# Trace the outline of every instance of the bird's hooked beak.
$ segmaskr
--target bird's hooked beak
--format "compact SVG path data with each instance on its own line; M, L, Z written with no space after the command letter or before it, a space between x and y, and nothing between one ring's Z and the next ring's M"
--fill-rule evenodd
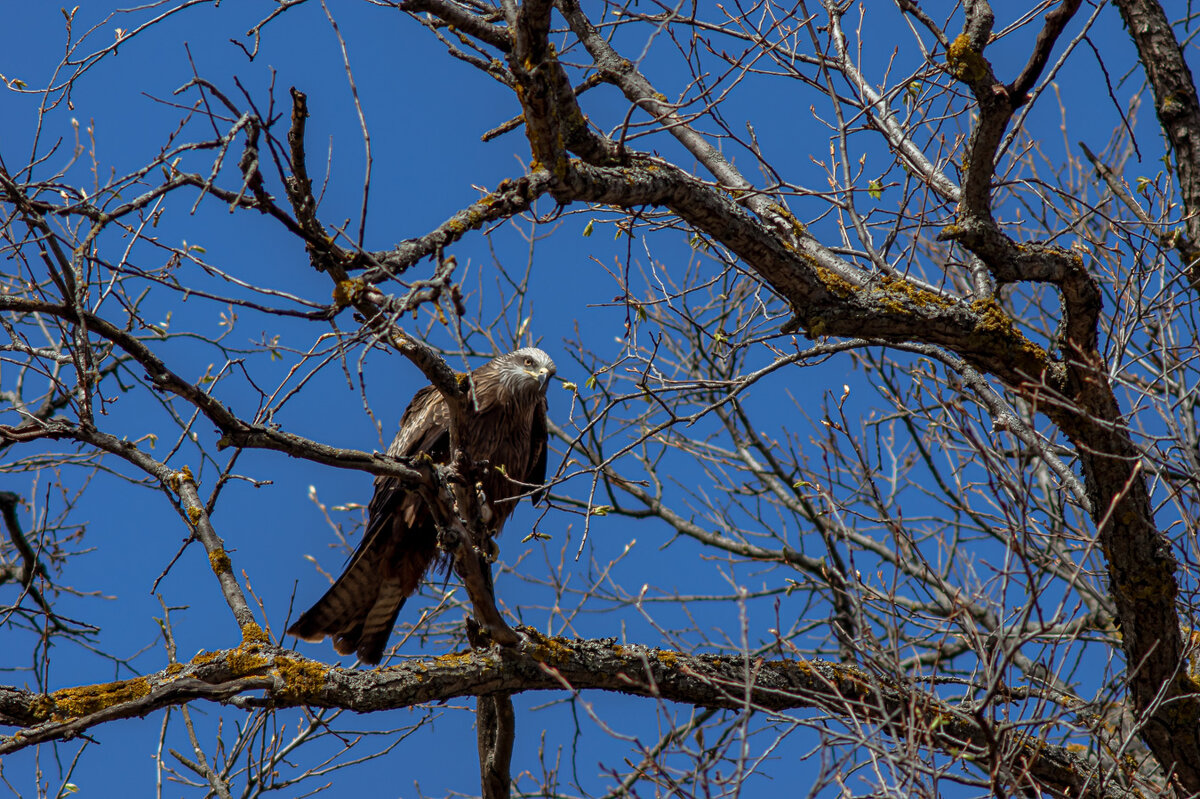
M544 390L549 379L553 373L548 367L542 367L533 373L539 384L539 390Z

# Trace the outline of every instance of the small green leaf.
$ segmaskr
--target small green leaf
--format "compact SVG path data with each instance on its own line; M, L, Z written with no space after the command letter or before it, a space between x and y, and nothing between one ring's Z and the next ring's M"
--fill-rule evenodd
M868 193L873 199L878 200L881 198L883 188L880 180L875 179L868 182Z
M592 389L596 388L598 382L597 377L594 373L585 382L585 388Z
M591 510L591 515L602 516L606 516L613 509L612 506L604 505L593 506Z
M573 391L577 391L577 386L574 382L564 381L561 386L566 390Z
M582 234L585 237L589 237L592 235L594 224L594 220L589 220L583 229Z

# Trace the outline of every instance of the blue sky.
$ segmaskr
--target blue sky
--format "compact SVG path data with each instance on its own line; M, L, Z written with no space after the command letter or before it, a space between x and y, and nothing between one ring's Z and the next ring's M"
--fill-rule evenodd
M260 103L273 83L277 113L286 113L289 85L308 93L308 165L318 183L330 165L320 218L357 230L365 159L339 46L319 5L311 2L282 15L267 27L254 61L231 42L273 8L268 2L196 5L131 39L79 80L70 99L46 116L38 154L62 138L45 171L66 163L76 129L94 137L100 175L136 169L161 146L181 116L174 93L195 71L241 101L234 77ZM483 144L479 135L519 113L512 93L446 54L442 45L398 11L361 4L333 4L373 141L372 186L364 246L374 250L425 232L479 196L477 189L523 173L529 150L520 129ZM66 522L87 527L88 553L73 560L62 582L106 596L66 598L64 608L103 627L103 648L131 661L122 667L69 645L55 656L47 681L51 689L156 670L166 663L155 620L163 614L150 586L175 555L186 532L162 497L100 472ZM495 314L497 265L519 275L531 263L530 331L559 363L559 377L583 387L589 375L565 342L578 333L602 360L619 356L626 315L610 270L627 258L644 267L646 258L602 223L586 238L583 225L604 215L579 213L537 230L555 233L532 244L508 225L487 239L475 234L454 247L473 308ZM219 505L212 521L267 610L266 621L278 636L294 591L297 608L308 605L325 587L306 554L333 572L343 558L309 491L329 506L369 500L370 477L262 452L246 452L236 471L272 484L234 483ZM523 506L501 542L505 557L538 582L557 568L577 583L628 548L615 573L626 591L648 582L661 594L780 588L777 572L761 578L753 566L702 562L700 548L679 539L664 556L668 533L658 524L594 518L588 550L577 563L581 517L559 510L538 521L549 542L518 543L538 514ZM191 213L190 199L171 203L156 232L167 243L201 245L205 262L318 304L329 301L330 280L310 267L302 247L276 224L209 199ZM318 373L276 419L289 430L340 446L383 450L409 397L423 382L416 369L394 355L375 351L364 359L365 390L376 417L365 413L355 376L349 381L336 365ZM374 795L434 795L478 791L470 702L433 709L435 726L404 740L390 757L338 773L335 791L374 785ZM735 129L752 120L762 144L791 181L821 190L824 173L812 161L828 157L827 133L813 119L813 97L789 82L765 80L730 99L725 111ZM595 728L578 704L530 710L563 697L518 696L518 743L513 770L535 769L541 730L564 748L563 782L602 786L599 761L618 762L627 746ZM202 552L193 544L157 589L172 611L180 659L238 642L238 631L221 600ZM85 795L100 795L120 783L137 796L153 790L153 761L162 714L99 728L71 779ZM61 55L63 16L55 4L7 3L4 16L12 39L0 59L0 75L44 87ZM749 400L784 430L801 414L786 393L805 411L854 385L853 413L868 412L867 393L845 359L752 390ZM681 709L623 697L589 694L618 732L651 744ZM10 170L24 163L32 145L38 96L0 92L0 153ZM214 335L223 333L220 304L163 293L147 302L176 328ZM235 348L273 337L302 350L315 344L312 325L242 313L227 342ZM555 633L563 631L540 586L504 574L497 583L502 599L529 623ZM571 631L659 645L662 636L627 608L619 614L581 614ZM113 401L102 424L134 439L165 421L161 409L130 394ZM797 730L773 756L772 781L748 783L754 791L777 790L817 764L799 759L817 738ZM1112 127L1103 79L1084 57L1071 79L1071 102L1105 115L1096 130ZM85 2L76 13L76 32L95 24L97 47L156 12L107 17L106 4ZM192 340L165 343L160 354L186 376L200 378L218 353ZM644 66L667 95L681 90L685 77L663 56L670 45L659 39ZM59 789L64 771L80 743L43 749L41 764L51 795ZM619 121L625 106L610 88L587 94L586 110L603 126ZM6 760L3 775L21 795L32 795L33 751ZM733 603L711 603L699 625L737 637L738 611ZM64 499L22 478L1 487L19 492L53 518ZM348 726L372 729L404 726L427 710L353 720ZM799 612L786 596L757 603L750 618L759 636L777 607ZM254 396L232 379L221 395L236 411L250 413ZM1059 109L1049 100L1036 106L1027 124L1055 132ZM254 359L266 384L282 380L293 359ZM550 394L552 416L565 426L572 392L556 384ZM685 236L657 244L656 258L692 258ZM224 283L187 264L180 277L214 290L229 290ZM1029 43L1022 38L988 53L999 69L1016 67L1004 58ZM657 617L667 627L687 628L687 617L665 604ZM216 479L213 465L190 461L204 492ZM1051 161L1072 145L1053 132L1044 138ZM217 709L196 707L198 725L212 735ZM1118 63L1129 48L1118 36L1100 41ZM683 466L674 478L703 490L704 476ZM586 478L562 485L567 496L587 497ZM27 668L22 655L0 657L0 669ZM85 156L67 174L84 181L92 165ZM677 158L677 145L659 136L652 145ZM329 647L303 645L305 655L329 659ZM357 512L331 512L349 528ZM115 253L122 244L114 235L100 244ZM172 466L188 462L187 446ZM428 599L405 610L417 615Z
M228 40L261 17L271 4L225 4L218 9L197 6L130 40L78 81L70 101L46 116L39 152L64 139L48 165L66 163L77 122L85 143L93 136L101 176L136 169L158 148L181 116L173 92L191 78L190 58L199 73L235 96L234 75L260 102L273 79L280 104L292 84L308 93L310 169L319 182L329 153L332 177L322 199L321 216L333 224L358 215L364 156L337 41L317 4L293 10L272 23L253 64ZM523 173L527 150L520 130L483 145L479 134L518 113L514 99L467 66L445 57L442 47L400 13L352 4L336 9L374 141L373 186L365 246L379 249L427 230L479 196L477 189ZM55 688L158 670L167 662L157 632L163 610L150 588L177 552L186 533L164 498L101 472L66 521L86 525L91 551L71 561L62 582L105 597L65 598L66 613L102 626L101 647L130 662L120 665L68 644L57 649L46 682ZM268 487L233 483L212 517L235 562L268 609L267 621L278 636L293 593L304 607L324 590L324 580L304 556L315 556L328 571L340 569L343 555L309 495L311 485L324 503L367 502L371 478L262 452L246 452L236 472L272 481ZM561 378L583 384L585 379L561 345L577 319L604 350L617 351L625 312L607 308L618 287L590 258L612 259L621 248L605 225L585 239L579 217L560 223L569 232L538 242L533 255L531 330L559 362ZM209 201L190 214L191 197L168 208L157 230L166 242L203 246L205 261L315 302L328 302L330 282L310 268L302 248L277 226ZM415 369L394 355L375 353L366 360L366 390L383 430L382 438L338 368L324 370L277 419L289 429L337 445L383 450L410 395L424 382ZM470 701L434 709L435 726L405 741L396 755L337 774L337 790L388 783L402 796L478 791ZM567 576L579 582L590 558L602 564L632 544L622 581L692 594L707 584L684 570L666 578L655 558L662 534L596 519L586 556L577 565L578 519L543 521L550 543L518 544L535 515L526 506L511 522L505 546L521 547L537 578L565 556ZM219 596L201 549L194 544L157 587L169 607L181 661L201 650L236 645L239 633ZM153 760L163 714L99 729L69 779L85 795L102 795L118 784L139 795L154 789ZM63 16L53 5L25 4L5 10L10 29L24 31L0 61L0 74L33 87L45 85L61 51ZM479 235L454 248L476 303L494 304L495 258L519 274L530 257L530 247L517 232L496 233L496 256ZM531 695L517 698L520 729L514 772L535 766L542 725L568 743L580 712L563 703L530 716L526 709L562 698ZM32 145L37 96L0 94L0 140L9 169L23 161ZM160 310L173 328L222 333L220 305L166 296ZM164 420L135 396L120 396L101 420L110 430L135 438ZM311 345L310 327L277 319L252 320L238 324L227 341L233 348L277 334L294 346ZM654 736L656 715L691 712L620 697L588 697L628 719L624 733ZM528 622L559 633L538 588L501 576L502 598ZM590 743L565 761L566 780L596 781L598 760L625 750L591 728L580 731ZM655 641L657 635L639 619L583 616L574 621L578 633ZM183 339L158 350L184 375L198 379L216 358L212 350ZM116 28L133 29L146 13L107 19L95 3L77 11L76 31L100 22L94 41L106 46ZM43 767L49 792L59 791L79 744L72 742L42 750L62 766ZM3 774L21 795L31 795L34 751L7 758ZM412 723L424 710L350 721L349 728L384 729ZM216 471L181 454L172 465L189 462L206 492ZM212 734L216 708L196 707L196 725ZM570 405L570 392L554 385L550 405L556 415ZM87 185L92 167L86 156L68 173ZM289 364L258 360L258 368L278 379ZM193 268L187 278L216 291L225 287ZM327 646L302 645L306 655L333 658ZM44 483L4 486L37 497ZM234 390L224 398L239 412L245 399ZM27 655L17 655L8 668L28 667ZM54 494L36 504L57 512ZM350 520L356 512L333 512L334 519ZM35 685L29 675L16 675L17 684ZM397 769L395 758L421 767ZM416 615L427 599L405 609Z

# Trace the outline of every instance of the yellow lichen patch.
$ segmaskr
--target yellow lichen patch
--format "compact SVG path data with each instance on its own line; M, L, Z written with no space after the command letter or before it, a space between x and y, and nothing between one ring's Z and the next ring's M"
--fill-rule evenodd
M263 629L256 622L249 622L241 627L242 639L242 646L245 646L270 643L269 637Z
M798 220L790 211L783 206L777 203L772 203L768 209L777 214L786 221L791 228L793 233L798 237L808 237L809 233L805 225ZM736 199L746 192L735 190L730 193Z
M239 676L243 676L260 671L266 667L270 662L267 657L258 653L256 647L241 647L231 651L227 655L226 662L233 673Z
M522 626L521 630L527 636L530 646L525 650L534 658L545 663L561 662L571 656L575 652L567 638L546 636L530 627Z
M336 284L332 294L333 301L336 307L341 308L354 302L366 285L365 281L359 277L341 281Z
M999 333L1007 336L1016 332L1012 321L994 298L976 299L970 303L970 307L981 318L976 327L980 332Z
M450 667L457 667L467 665L473 662L474 658L474 653L470 649L462 652L450 653L438 657L434 659L437 664Z
M48 695L43 694L33 699L29 707L29 712L35 721L43 721L49 718L54 711L54 700Z
M186 510L188 518L192 525L197 525L203 517L203 511L201 508L194 506L189 506Z
M1012 320L993 298L975 300L970 305L971 309L980 316L980 320L976 327L976 332L1003 337L1016 344L1018 348L1028 354L1043 360L1047 358L1045 350L1025 337L1015 326Z
M678 666L678 657L677 653L670 651L658 651L656 654L659 661L665 668L674 669Z
M959 35L947 49L947 63L953 75L960 80L969 83L978 82L986 78L990 71L990 66L980 53L972 47L969 37L965 33Z
M195 480L193 475L188 466L184 465L181 469L171 474L168 478L168 483L170 488L178 493L179 490L183 484L188 483L195 484Z
M244 639L242 644L235 649L229 650L203 651L191 659L191 664L197 666L222 661L237 676L244 676L264 671L271 662L269 657L260 653L262 644L267 642L267 637L257 624L249 623L242 628Z
M559 637L549 637L544 640L544 645L551 655L560 659L564 658L574 653L574 649L570 644L567 639Z
M206 651L202 651L191 659L190 663L194 665L203 665L215 661L223 654L219 651L208 652Z
M174 676L178 674L184 670L184 665L180 663L170 663L166 668L167 675Z
M857 291L857 287L852 283L838 275L834 271L818 266L815 269L817 276L825 287L835 296L841 299L848 299Z
M306 661L298 661L283 656L276 659L276 670L282 679L284 684L278 693L284 698L298 699L311 698L324 686L329 672L328 668L318 663Z
M881 281L885 291L902 295L919 307L937 306L942 307L951 307L955 304L953 300L930 291L922 289L903 279L897 279L890 276L884 276Z
M885 295L879 300L884 309L893 314L898 315L905 315L910 313L910 309L902 303L887 295Z
M146 678L136 678L129 680L59 690L51 694L55 714L67 717L82 717L119 704L147 696L151 690L149 682Z
M224 549L218 548L209 553L209 557L210 565L215 574L220 575L231 571L232 567L231 561Z

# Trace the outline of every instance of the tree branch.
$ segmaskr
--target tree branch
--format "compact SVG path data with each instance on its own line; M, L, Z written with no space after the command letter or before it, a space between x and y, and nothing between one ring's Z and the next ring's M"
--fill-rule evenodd
M711 708L768 712L812 707L851 723L878 727L883 733L965 757L986 760L992 747L1003 746L1023 770L1010 775L1015 790L1040 784L1077 797L1127 798L1133 796L1082 755L1000 727L983 727L980 714L962 711L910 686L884 682L855 667L815 660L756 660L748 665L744 656L693 655L601 640L568 639L542 636L529 628L521 628L529 640L520 647L471 651L364 672L327 666L286 651L248 643L235 650L201 653L183 668L125 681L38 694L10 687L0 689L0 721L26 728L0 740L0 754L7 754L38 743L72 737L108 720L146 715L153 710L198 699L277 708L302 705L372 712L471 696L550 690L605 690ZM262 698L244 694L263 689Z
M1194 78L1161 3L1151 0L1115 0L1126 29L1137 47L1141 66L1145 71L1155 98L1155 107L1164 134L1170 142L1175 155L1175 168L1184 205L1183 224L1185 234L1179 236L1175 242L1194 289L1200 290L1200 103Z

